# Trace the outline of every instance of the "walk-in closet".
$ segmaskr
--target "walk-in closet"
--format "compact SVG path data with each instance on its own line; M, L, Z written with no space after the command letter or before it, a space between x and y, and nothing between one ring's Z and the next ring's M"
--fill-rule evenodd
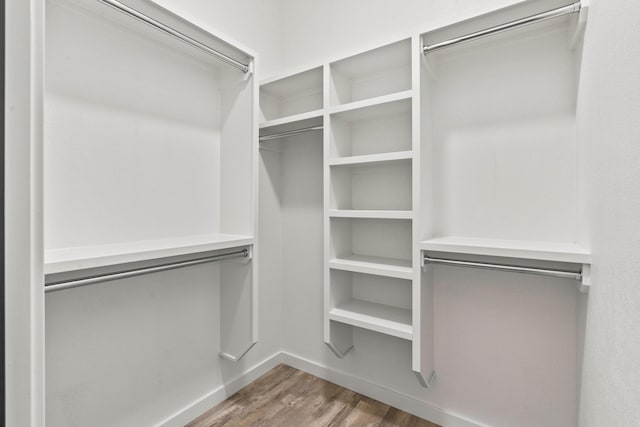
M251 0L206 2L166 0L5 0L4 221L4 424L13 427L278 426L571 427L640 425L638 375L640 304L638 288L640 148L637 118L640 113L639 5L625 0L485 0L479 1Z

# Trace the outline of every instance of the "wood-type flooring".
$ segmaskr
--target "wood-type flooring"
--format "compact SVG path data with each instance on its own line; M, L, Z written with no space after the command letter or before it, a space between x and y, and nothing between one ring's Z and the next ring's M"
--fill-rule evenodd
M434 424L309 374L285 365L281 364L252 383L191 422L185 427L326 427L440 427Z

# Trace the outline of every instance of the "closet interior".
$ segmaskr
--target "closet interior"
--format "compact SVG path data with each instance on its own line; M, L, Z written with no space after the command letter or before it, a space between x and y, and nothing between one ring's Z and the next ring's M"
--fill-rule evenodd
M381 345L407 347L406 370L425 388L433 389L437 376L436 293L450 269L495 270L507 275L532 274L538 282L560 277L586 293L590 285L590 250L584 219L587 206L582 149L577 133L577 102L581 56L580 45L587 7L554 0L526 2L451 25L405 36L354 54L258 82L252 52L228 42L147 1L131 2L135 9L114 0L46 0L44 163L44 262L47 317L61 318L62 301L84 286L206 264L206 276L214 287L220 326L211 334L225 363L238 362L258 343L258 284L260 259L282 288L283 340L289 346L325 351L333 359L346 361L358 346L358 333L375 334ZM48 386L57 390L73 345L51 332L48 367L59 369ZM297 322L305 316L315 319L322 330ZM267 181L274 194L257 194Z
M412 348L412 367L422 385L428 387L434 380L433 332L434 268L462 267L537 275L574 280L584 293L590 285L588 240L581 219L586 205L580 148L576 132L577 85L580 68L580 39L587 11L578 4L560 5L557 1L518 5L322 64L318 67L265 81L261 86L261 139L263 148L274 139L313 138L314 144L321 144L318 134L323 134L324 236L324 340L338 358L344 358L354 347L354 327L410 341Z

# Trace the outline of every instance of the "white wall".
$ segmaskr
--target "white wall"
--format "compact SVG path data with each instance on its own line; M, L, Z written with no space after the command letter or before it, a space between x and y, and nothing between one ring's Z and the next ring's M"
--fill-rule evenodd
M584 360L579 420L581 426L640 426L640 370L637 365L640 358L640 206L640 127L637 122L640 115L640 26L640 2L620 0L592 0L590 20L585 39L584 61L581 85L582 98L579 107L583 112L582 137L587 146L589 163L590 227L593 255L593 287L588 300Z
M360 49L362 45L373 46L378 40L385 41L398 34L403 35L412 31L417 32L429 26L441 23L449 23L498 8L518 3L523 0L405 0L399 1L377 0L322 0L282 0L283 38L282 62L285 69L315 64L327 58L334 58L350 54Z

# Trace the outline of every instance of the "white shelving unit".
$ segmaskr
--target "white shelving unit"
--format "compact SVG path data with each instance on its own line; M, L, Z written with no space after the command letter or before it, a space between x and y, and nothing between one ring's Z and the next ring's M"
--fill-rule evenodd
M257 121L258 86L251 69L254 53L241 49L150 2L140 2L140 12L148 18L129 15L126 8L120 11L96 1L52 0L47 2L46 24L44 113L44 269L48 281L53 276L86 277L97 269L114 274L128 270L132 263L159 264L161 259L178 257L186 262L207 253L243 248L254 254L257 218ZM253 256L249 263L221 262L211 285L220 285L220 356L237 362L258 340L257 261ZM240 70L154 28L156 21L232 58L244 69Z
M353 348L355 330L363 329L412 342L411 367L423 387L430 387L434 380L434 269L421 269L426 254L467 258L486 257L523 261L527 264L582 265L583 289L590 265L590 256L579 216L584 208L583 188L576 178L580 176L579 149L575 135L575 80L579 65L569 47L575 46L584 17L568 16L424 55L422 48L558 6L545 0L535 5L518 5L399 41L282 78L267 81L262 90L268 101L263 105L262 136L323 125L324 175L324 341L340 359Z
M416 210L419 192L419 176L415 161L419 152L419 58L419 38L414 37L331 63L325 68L325 260L325 341L338 357L345 357L353 346L353 328L365 329L393 337L411 341L413 347L412 366L422 384L428 387L433 379L432 348L429 333L431 327L422 320L429 319L432 303L429 286L421 284L418 253L415 249L416 235ZM395 295L404 296L402 301L393 300Z
M576 88L580 62L575 51L586 14L586 8L580 13L569 13L559 17L487 37L481 37L426 54L421 73L422 134L421 183L422 222L419 249L427 254L436 253L454 260L484 257L498 258L495 263L511 266L520 260L525 268L533 260L539 265L578 264L582 279L579 289L585 291L590 285L590 255L583 217L586 209L585 185L580 180L584 168L576 125ZM558 6L541 0L537 5L512 7L424 34L423 45L433 46L444 40L455 39L483 28L548 11Z

